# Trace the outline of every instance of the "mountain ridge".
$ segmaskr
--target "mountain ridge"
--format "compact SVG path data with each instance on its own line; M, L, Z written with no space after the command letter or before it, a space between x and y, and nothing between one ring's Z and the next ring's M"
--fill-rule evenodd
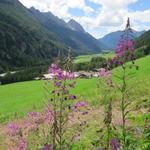
M117 44L120 38L123 33L123 31L121 30L117 30L119 31L115 31L107 34L103 37L99 39L100 42L106 44L104 45L108 46L109 49L114 50L117 46ZM136 39L137 38L142 35L145 31L139 31L133 30L133 35Z
M136 39L135 48L136 48L142 51L143 54L144 52L144 55L149 55L150 53L150 29L144 33L139 37Z
M63 56L66 52L66 50L67 46L66 46L58 40L57 39L53 34L49 32L39 24L36 20L30 13L27 8L22 5L18 0L1 0L0 3L0 27L1 25L0 32L0 54L1 52L0 59L0 72L4 72L8 70L16 70L17 68L24 67L28 67L32 66L37 65L47 64L52 62L53 58L57 56L58 51L60 48Z
M102 48L101 49L101 44L98 40L88 33L86 32L77 31L73 29L69 29L71 28L69 24L69 27L67 23L62 25L58 22L60 22L60 18L59 18L55 16L51 13L53 15L52 17L47 14L49 13L44 13L34 8L33 10L33 8L29 10L35 18L36 18L39 23L49 31L53 32L53 34L57 35L57 38L64 43L69 47L70 47L76 52L81 54L88 53L96 53L101 52ZM78 23L74 21L79 28L80 26L80 30L84 30L82 26ZM54 19L51 18L55 18L55 20L56 21L51 21L54 20Z
M85 34L85 31L83 27L77 22L73 19L70 19L67 24L70 29L80 32L84 32Z
M79 32L70 29L65 21L55 16L50 12L42 13L34 8L28 9L17 0L0 0L0 27L1 25L0 32L0 73L5 72L8 70L16 70L19 68L23 68L28 67L48 64L52 62L57 55L59 50L61 51L61 56L66 56L68 47L71 47L73 50L73 55L81 54L98 53L102 51L101 45L98 40L91 35L87 33Z

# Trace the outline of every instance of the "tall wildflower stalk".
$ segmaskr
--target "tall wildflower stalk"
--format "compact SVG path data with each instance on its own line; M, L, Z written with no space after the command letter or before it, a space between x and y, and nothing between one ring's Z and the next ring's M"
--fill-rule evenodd
M112 115L112 103L111 105L112 101L113 100L110 100L106 109L104 122L107 128L107 147L106 145L107 149L108 150L110 150L110 145L111 133L111 129Z
M112 135L111 136L112 125L111 127L112 119L112 99L111 94L110 94L113 87L112 78L112 76L111 71L107 70L109 69L101 68L99 74L99 84L102 84L97 86L99 87L103 85L106 88L104 88L105 90L103 99L105 100L105 110L104 119L104 123L106 130L106 144L104 146L106 150L110 150L110 142Z
M53 148L54 150L57 149L61 150L65 148L64 146L65 144L65 135L67 128L67 124L70 110L71 110L70 100L72 100L76 99L76 96L71 94L70 93L70 89L73 88L74 88L75 84L74 78L75 76L73 72L72 71L72 66L71 49L69 49L68 52L68 56L65 61L63 67L63 69L59 68L59 64L51 64L50 68L49 69L49 73L53 75L53 79L52 82L53 86L53 90L51 92L52 95L51 100L53 111L53 116L52 135L52 140Z
M121 93L121 103L120 103L122 119L122 137L123 137L122 141L122 145L124 150L127 149L127 137L126 126L126 122L127 116L129 112L128 109L129 104L130 106L130 102L128 101L127 94L128 89L127 84L127 79L128 75L127 70L128 66L127 62L130 61L132 61L133 66L134 64L134 59L135 61L134 52L134 41L132 35L132 29L130 27L130 22L129 17L127 23L127 24L123 34L118 44L118 46L115 53L116 53L112 60L115 64L121 65L122 71L122 76L120 78L122 83L120 88L119 89Z

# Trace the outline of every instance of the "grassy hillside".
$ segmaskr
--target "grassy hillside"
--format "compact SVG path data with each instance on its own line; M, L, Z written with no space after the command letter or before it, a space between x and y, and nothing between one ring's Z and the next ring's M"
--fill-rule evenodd
M136 48L140 48L144 49L145 54L150 54L150 30L149 30L143 34L138 38L137 37L136 44Z
M25 82L6 85L0 86L0 108L1 120L6 117L6 119L8 119L7 117L12 116L17 111L19 115L23 115L30 110L35 107L37 107L37 109L41 109L45 100L44 81L32 81L30 82ZM135 88L135 90L132 94L141 100L142 96L148 99L147 95L150 94L149 83L150 85L150 66L149 68L150 60L150 56L146 56L146 57L140 59L136 61L136 65L140 66L139 67L139 70L137 70L134 78L131 83ZM97 105L97 101L98 101L96 96L93 97L93 95L96 95L96 81L98 81L95 78L91 79L78 79L77 85L74 91L78 96L79 98L84 99L88 101L93 105ZM113 72L114 76L117 73L121 72L119 67L115 69L114 68ZM114 78L115 82L118 82L118 79ZM127 71L130 72L130 69Z
M99 53L101 54L97 54L85 55L81 55L77 56L74 60L74 63L81 63L86 62L90 62L93 57L100 57L109 58L113 56L114 54L114 52L110 52L106 54Z
M1 25L0 32L0 51L1 55L0 56L0 72L4 72L8 70L9 69L16 70L16 68L37 65L42 64L46 64L49 62L51 62L53 57L57 56L58 50L62 50L62 55L66 48L64 44L57 39L55 35L40 25L28 10L28 9L23 6L18 0L1 0L0 3L0 27Z

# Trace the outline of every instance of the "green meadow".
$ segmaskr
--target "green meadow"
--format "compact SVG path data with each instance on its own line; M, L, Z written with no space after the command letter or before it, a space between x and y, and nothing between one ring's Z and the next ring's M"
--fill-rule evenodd
M30 81L28 82L23 82L5 85L1 85L0 88L0 114L1 120L2 122L6 120L12 119L16 117L16 115L22 116L33 109L38 109L38 110L42 109L43 106L45 101L47 100L46 95L44 88L47 81ZM140 97L139 101L140 103L141 97L148 99L147 98L150 94L150 87L149 89L150 81L150 56L146 56L146 57L136 60L135 64L139 66L139 70L133 69L128 69L128 73L131 74L133 73L133 78L130 82L130 78L128 81L134 88L134 91L132 92L132 96L137 98ZM91 79L77 79L77 84L75 90L74 88L74 93L76 93L78 97L78 99L83 100L87 100L89 103L93 105L97 105L97 99L96 92L97 94L96 85L97 81L96 77ZM115 75L121 74L121 71L120 66L111 72ZM114 82L119 83L119 78L115 77L113 78ZM51 89L49 89L49 94L51 91Z
M81 63L86 62L90 62L93 57L98 57L111 58L114 54L114 52L109 52L107 53L94 54L88 55L81 55L77 56L74 60L74 63Z

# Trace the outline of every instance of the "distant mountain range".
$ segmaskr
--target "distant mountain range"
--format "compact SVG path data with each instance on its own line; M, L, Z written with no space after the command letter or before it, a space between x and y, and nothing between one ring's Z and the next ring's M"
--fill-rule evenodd
M99 39L99 41L108 47L108 49L114 50L115 49L116 49L118 41L123 33L123 31L115 31L117 32L113 32L106 35L102 38ZM145 31L137 31L133 30L133 35L136 39L137 38L142 35Z
M70 46L73 50L73 55L86 54L99 53L105 49L114 49L116 46L119 38L122 33L122 31L113 32L98 40L91 35L87 32L85 30L79 23L72 19L70 21L66 22L54 15L50 12L41 12L33 7L29 9L25 7L17 0L0 0L0 73L5 72L8 70L15 70L28 67L35 66L45 65L50 64L57 55L60 50L62 58L67 54L67 50ZM134 35L137 37L141 35L145 31L139 32L135 31Z
M82 26L74 20L72 19L67 23L61 19L53 15L52 13L48 12L44 13L32 7L30 10L29 10L36 20L44 27L49 31L53 33L59 40L60 41L64 43L68 46L72 48L73 48L74 52L79 54L92 53L96 53L100 52L103 48L97 39L93 37L93 36L86 32Z
M103 49L100 42L84 30L82 26L74 20L71 20L67 23L63 20L54 15L50 12L46 13L43 13L33 8L29 9L25 7L17 0L0 0L0 72L4 72L9 69L16 70L17 68L35 66L52 63L53 58L57 56L59 49L61 52L61 56L66 55L66 51L70 46L73 50L73 55L81 54L94 53L99 53Z

